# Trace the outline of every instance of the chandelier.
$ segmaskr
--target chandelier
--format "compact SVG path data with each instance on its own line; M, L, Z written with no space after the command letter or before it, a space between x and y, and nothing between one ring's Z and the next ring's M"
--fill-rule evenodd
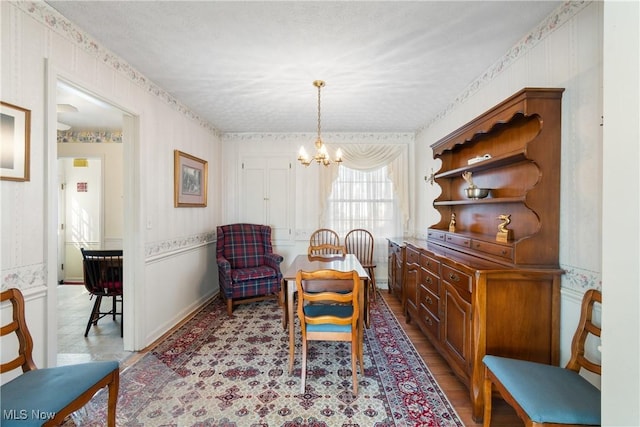
M312 157L309 156L303 146L300 147L298 159L303 165L307 166L314 160L319 164L326 166L330 165L333 162L338 163L342 162L342 154L340 148L336 152L336 157L333 161L329 155L326 147L321 138L321 88L325 86L325 82L321 80L317 80L312 83L318 89L318 108L317 131L317 138L315 142L316 154Z

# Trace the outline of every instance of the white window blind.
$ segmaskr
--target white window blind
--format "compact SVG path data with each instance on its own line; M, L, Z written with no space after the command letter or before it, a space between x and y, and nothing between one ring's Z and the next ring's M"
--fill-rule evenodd
M372 171L355 170L340 165L337 179L334 180L326 208L326 223L328 227L338 232L342 239L352 229L363 228L371 232L375 240L375 246L374 255L377 265L385 264L387 260L386 237L402 236L402 226L401 215L393 188L393 184L388 175L387 165Z

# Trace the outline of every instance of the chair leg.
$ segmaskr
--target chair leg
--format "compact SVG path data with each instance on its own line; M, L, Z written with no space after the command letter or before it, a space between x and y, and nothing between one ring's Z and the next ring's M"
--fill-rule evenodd
M121 306L121 310L120 314L121 318L120 324L121 322L121 337L123 337L123 327L124 311L123 300L121 296L120 302Z
M483 423L483 427L489 427L491 422L492 400L492 383L485 371L484 389L483 394L484 392L484 410Z
M370 300L372 299L375 303L376 299L376 285L375 274L375 270L376 269L373 268L369 269L370 281L369 280L370 288Z
M112 299L112 315L114 322L116 319L116 315L117 311L116 306L116 296L113 296Z
M307 359L307 341L303 336L302 343L302 352L301 375L301 394L304 394L306 390L306 381Z
M93 306L89 320L87 324L87 325L84 336L87 337L92 324L97 324L98 317L99 315L98 314L100 310L101 301L102 297L100 296L96 296L96 299Z
M112 378L112 382L108 386L108 396L107 427L116 427L116 410L118 397L119 385L119 368L113 371Z
M357 353L356 354L358 362L359 360L360 371L361 375L365 377L365 372L363 358L363 352L361 348L360 342L356 342L356 349Z
M353 390L353 394L357 396L358 391L358 387L357 370L356 360L359 359L358 354L359 353L357 341L357 336L356 339L352 341L351 350L352 374ZM362 369L362 361L360 360L361 369L361 373L364 374L364 372Z
M232 316L233 306L233 302L231 298L228 298L227 301L227 308L228 316Z

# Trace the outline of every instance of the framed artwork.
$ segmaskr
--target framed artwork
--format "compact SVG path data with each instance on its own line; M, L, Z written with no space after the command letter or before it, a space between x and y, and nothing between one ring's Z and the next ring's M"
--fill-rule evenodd
M30 125L31 111L11 104L0 101L0 179L4 180L19 181L29 181L30 177Z
M198 158L182 152L178 150L174 150L174 207L207 207L207 188L208 162Z

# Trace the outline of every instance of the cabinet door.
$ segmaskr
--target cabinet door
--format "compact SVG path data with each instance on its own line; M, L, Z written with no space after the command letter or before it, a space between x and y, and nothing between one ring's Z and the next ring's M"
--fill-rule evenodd
M388 251L388 278L389 292L393 294L402 302L402 291L401 287L402 283L402 256L400 247L396 243L389 242Z
M405 312L408 321L411 316L417 317L418 312L418 285L420 277L419 252L415 249L407 246L406 251L406 260L403 287L403 293L405 305Z
M242 186L240 198L241 202L241 208L240 217L242 222L271 225L272 229L272 240L287 241L292 240L291 223L293 216L293 207L292 203L293 195L291 189L292 177L292 170L290 161L288 157L244 157L242 161Z
M458 366L451 366L465 376L469 377L469 363L471 351L471 304L462 298L456 288L447 282L443 280L443 301L440 302L443 306L443 317L442 341L451 361L452 361Z
M397 246L389 242L388 249L388 284L390 293L395 293L395 292L396 258L397 256L395 251Z
M412 316L417 316L417 290L419 273L419 269L412 265L407 265L404 282L403 283L403 293L405 304L405 313L408 322Z
M395 262L394 269L394 280L393 284L394 288L394 292L396 292L396 296L400 299L402 299L403 273L404 262L401 248L399 248L398 252L395 253L395 257L394 262Z

